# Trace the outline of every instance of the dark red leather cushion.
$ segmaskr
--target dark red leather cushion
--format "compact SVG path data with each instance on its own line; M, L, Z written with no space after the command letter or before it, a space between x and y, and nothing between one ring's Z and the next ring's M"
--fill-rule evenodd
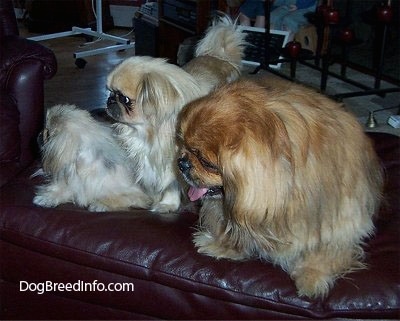
M16 18L14 12L13 0L0 0L0 41L3 36L10 35L19 35L18 27Z
M339 280L326 299L313 300L297 296L293 282L285 272L269 263L257 261L235 262L214 259L197 253L192 243L192 234L195 230L197 214L186 211L176 215L166 216L140 210L123 213L91 213L67 204L56 209L42 209L32 205L34 186L39 181L28 179L35 168L31 168L0 190L0 271L1 275L0 290L2 305L0 318L22 318L73 319L80 318L122 318L205 319L289 319L312 318L397 319L400 312L400 241L399 237L400 215L399 197L400 193L400 138L384 134L372 134L386 172L385 200L376 223L376 235L366 243L368 269L354 272ZM21 280L32 282L90 282L96 281L106 284L113 282L132 282L135 286L135 291L119 292L82 291L78 292L50 292L40 295L28 291L20 292L18 287Z
M18 161L20 154L20 150L21 142L19 128L19 121L20 117L15 100L12 97L2 90L0 90L0 164L8 162L14 162Z

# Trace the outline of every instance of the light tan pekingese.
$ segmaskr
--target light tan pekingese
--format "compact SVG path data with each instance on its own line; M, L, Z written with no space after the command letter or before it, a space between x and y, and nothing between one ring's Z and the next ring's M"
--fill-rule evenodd
M189 103L182 111L176 132L181 145L181 155L177 165L190 186L189 193L191 200L202 199L198 231L194 235L194 242L199 252L218 258L238 260L260 258L281 266L295 282L299 294L311 297L325 297L337 278L355 269L363 268L363 241L375 231L372 218L379 205L383 178L381 168L371 143L354 117L343 109L341 105L314 91L293 83L272 81L270 85L262 85L246 80L240 80L215 91L209 95Z
M33 203L43 207L54 207L64 203L73 203L82 207L87 207L92 211L126 210L132 207L148 208L151 204L151 200L136 183L131 166L127 161L125 153L118 145L114 138L110 127L95 120L88 112L73 105L57 105L47 110L45 128L39 136L42 155L42 167L35 175L43 174L48 181L37 188Z
M116 67L108 76L107 81L108 88L111 92L107 105L107 113L119 123L115 125L115 135L121 146L126 151L139 183L143 189L153 200L150 210L162 212L176 211L181 203L181 187L177 180L175 130L177 115L183 106L194 99L202 96L220 85L233 80L239 77L245 41L244 35L231 20L224 16L211 26L204 37L199 43L196 50L196 57L183 68L169 63L164 59L140 56L129 58Z

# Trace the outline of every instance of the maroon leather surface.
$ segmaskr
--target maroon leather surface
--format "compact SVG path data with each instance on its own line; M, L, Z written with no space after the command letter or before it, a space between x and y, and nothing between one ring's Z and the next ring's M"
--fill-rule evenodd
M0 190L0 228L1 318L55 318L59 319L88 318L91 312L95 318L108 319L112 318L217 319L253 319L352 318L397 319L400 312L400 241L399 237L400 153L399 138L384 134L372 134L379 154L384 164L387 178L385 201L376 223L377 233L366 245L368 269L355 272L338 281L328 297L322 300L313 300L298 297L293 283L286 273L268 263L258 261L236 262L217 260L198 254L194 248L191 239L197 218L196 213L184 212L171 216L160 215L140 210L130 212L102 213L91 213L68 204L55 209L42 209L32 205L34 186L40 181L29 179L29 175L36 169L34 165ZM32 282L42 282L50 280L56 282L98 281L107 284L111 282L132 282L136 286L134 292L51 292L44 295L18 291L18 285L21 280Z
M37 157L36 139L38 132L42 129L43 119L44 87L44 80L50 78L56 73L57 67L56 59L53 52L39 43L22 38L18 36L18 30L12 0L0 0L0 120L1 124L0 135L0 187L10 180L16 173L25 168Z
M10 14L10 12L13 12L14 8L12 0L1 0L0 3L0 40L3 36L12 35L19 35L18 27L16 18L14 14Z
M16 103L9 94L5 91L0 89L0 106L3 106L0 109L0 135L1 139L0 148L0 164L5 163L12 162L16 162L19 160L21 145L21 141L19 129L19 122L20 116L17 107Z

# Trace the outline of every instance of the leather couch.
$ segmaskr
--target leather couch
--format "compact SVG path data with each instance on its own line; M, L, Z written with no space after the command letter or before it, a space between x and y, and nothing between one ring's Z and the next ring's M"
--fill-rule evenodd
M0 189L0 319L208 319L298 319L311 318L322 319L337 318L360 319L398 319L400 315L399 227L400 223L400 138L391 135L375 133L371 135L386 172L385 201L376 220L376 234L365 245L369 269L354 272L339 280L326 299L313 300L297 296L294 284L286 273L268 263L258 261L236 262L217 260L197 253L191 241L197 218L195 211L185 211L172 215L162 215L141 210L126 212L92 213L68 204L52 209L39 208L32 204L35 185L41 182L39 178L29 178L39 165L38 161L32 162L24 171L13 177ZM120 288L131 284L129 288Z
M42 125L43 109L43 79L55 73L55 58L45 49L30 55L23 54L23 50L7 44L1 36L1 94L0 179L0 319L245 319L322 319L337 318L360 319L398 319L400 315L400 239L399 235L400 217L400 141L398 137L380 133L370 134L386 172L385 199L376 221L376 233L365 245L369 269L354 272L339 280L326 299L313 300L297 296L294 284L285 272L269 263L257 261L235 262L214 259L197 253L192 243L197 217L196 211L184 210L176 214L162 215L141 210L127 212L93 213L69 204L49 210L32 205L35 187L42 178L30 178L39 166L38 156L32 148L37 134ZM10 36L15 45L24 41ZM38 45L28 42L22 48Z
M69 204L52 209L39 208L32 204L35 187L42 179L29 177L39 166L38 160L33 161L21 172L8 178L8 182L0 188L0 319L275 319L339 318L358 319L398 319L400 315L400 244L399 240L400 212L399 200L400 190L400 137L379 133L368 134L374 142L386 174L384 201L376 221L376 233L365 245L369 269L356 271L339 280L326 299L311 300L305 297L297 297L293 281L279 268L261 261L234 262L214 259L197 253L191 241L197 218L196 211L185 210L176 214L162 215L141 210L126 212L92 213ZM27 117L35 129L41 125L38 117L23 109L19 114L10 114L8 119L18 121L18 117Z
M36 146L34 137L42 126L44 97L44 80L49 79L56 73L57 67L56 59L52 51L38 43L19 37L19 33L13 5L11 0L0 0L0 125L0 137L1 141L0 150L0 186L5 183L22 169L26 167L35 158Z

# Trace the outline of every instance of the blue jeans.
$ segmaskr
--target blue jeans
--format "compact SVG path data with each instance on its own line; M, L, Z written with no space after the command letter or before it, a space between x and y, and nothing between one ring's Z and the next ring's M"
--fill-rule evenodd
M256 0L248 0L243 2L243 3L240 7L240 12L246 16L251 19L255 19L258 16L265 16L265 6L264 1Z
M287 30L293 33L297 33L301 26L308 24L308 20L304 15L309 12L314 12L317 6L312 6L308 8L295 10L293 11L289 11L289 6L279 6L271 11L270 19L270 23L272 24L274 29L283 30Z

